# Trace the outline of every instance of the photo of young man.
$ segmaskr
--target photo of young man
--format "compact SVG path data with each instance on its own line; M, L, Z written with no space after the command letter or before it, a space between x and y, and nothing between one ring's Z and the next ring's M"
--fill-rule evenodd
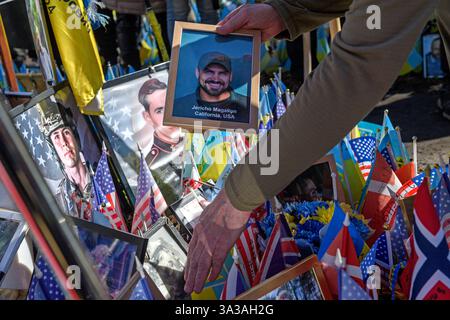
M201 56L195 69L195 73L198 83L197 89L192 93L174 100L173 116L222 121L249 122L249 116L248 97L235 92L231 86L233 75L231 59L223 53L213 51L205 53Z

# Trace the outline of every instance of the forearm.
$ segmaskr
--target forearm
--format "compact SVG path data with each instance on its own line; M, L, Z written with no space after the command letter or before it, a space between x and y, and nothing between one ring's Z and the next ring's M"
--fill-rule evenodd
M288 32L288 37L292 40L296 38L303 33L313 30L319 26L336 18L343 16L352 2L352 0L324 0L320 1L314 0L268 0L264 2L275 8L283 20Z
M251 210L280 192L285 187L296 177L324 155L335 145L362 119L367 115L394 82L409 53L436 5L438 0L417 0L410 2L399 0L355 0L351 6L341 33L336 36L331 53L317 68L312 75L308 77L285 114L276 124L275 129L279 129L279 171L276 175L269 176L261 175L262 163L238 165L229 176L225 186L226 192L235 208L242 210ZM375 3L381 8L382 18L382 30L369 30L366 26L366 8ZM273 141L270 133L266 139L259 142L259 147L270 151L270 144L278 141ZM244 163L250 162L248 154ZM249 152L257 152L255 148Z

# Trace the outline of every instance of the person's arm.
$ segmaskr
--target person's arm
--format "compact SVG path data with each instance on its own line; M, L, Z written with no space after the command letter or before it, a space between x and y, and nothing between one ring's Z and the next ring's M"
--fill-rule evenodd
M288 33L288 34L283 33L279 36L286 37L292 40L304 33L315 29L321 25L326 23L334 19L344 16L351 4L353 0L324 0L320 1L314 0L268 0L264 2L274 7L285 23Z
M234 208L245 211L253 209L280 192L285 187L298 175L323 156L347 134L359 121L363 119L382 98L397 77L414 44L439 1L435 0L417 0L413 1L395 0L354 0L346 15L346 21L341 32L337 34L331 48L331 53L305 81L285 114L276 124L275 129L279 129L279 171L274 175L261 176L261 164L240 164L230 174L225 185L226 194ZM381 30L368 30L366 23L370 15L366 13L368 7L375 4L381 8ZM270 150L271 134L267 138L259 142L259 148ZM273 3L285 4L295 0L272 0ZM285 25L290 25L293 21L285 21ZM253 148L250 152L256 152L257 148ZM249 163L249 155L244 160Z

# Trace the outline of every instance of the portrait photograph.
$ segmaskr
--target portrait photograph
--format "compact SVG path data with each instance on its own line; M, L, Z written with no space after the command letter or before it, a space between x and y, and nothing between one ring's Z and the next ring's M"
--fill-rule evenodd
M146 255L143 266L157 286L163 295L167 300L183 300L190 299L190 296L184 292L184 269L187 259L187 243L181 237L175 229L170 223L166 217L161 217L153 227L144 234L144 238L148 238L148 243L146 251Z
M215 32L215 26L176 21L175 27L168 88L164 118L164 124L171 125L178 125L192 131L195 121L200 121L205 129L229 128L234 129L256 129L259 91L259 62L260 34L255 31L236 32L226 36L220 35Z
M444 49L440 35L437 33L435 34L427 34L422 37L423 53L423 70L425 78L442 78L446 75L442 67L442 51Z
M28 103L17 107L9 111L18 132L22 138L27 148L63 212L68 215L90 220L87 204L90 200L92 185L91 171L94 172L101 154L101 150L92 134L85 117L79 112L72 93L69 87L64 84L55 88L48 89L35 97Z
M144 70L107 82L104 86L104 114L98 122L96 117L91 117L104 136L105 142L114 153L118 163L123 172L131 193L135 196L140 165L140 153L142 153L146 163L161 192L159 196L154 188L156 208L161 215L168 208L164 204L170 204L180 199L182 192L181 176L182 170L182 156L184 144L183 131L179 127L163 125L163 118L167 88L168 74L168 63L157 66L153 66L154 72Z
M331 300L331 295L323 271L322 266L316 255L312 255L288 269L281 272L259 284L237 297L236 300Z
M327 155L306 170L296 178L278 195L278 199L282 202L305 201L332 201L334 198L333 190L332 173L336 173L337 194L338 192L337 199L340 201L345 201L345 196L342 187L337 175L337 170L335 161L332 155Z

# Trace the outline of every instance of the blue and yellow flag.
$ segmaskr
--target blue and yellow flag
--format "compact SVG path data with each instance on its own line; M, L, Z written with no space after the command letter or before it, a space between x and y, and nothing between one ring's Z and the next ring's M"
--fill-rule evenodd
M102 89L104 78L97 46L91 26L82 0L73 0L69 2L54 0L45 1L52 28L64 67L65 71L78 106L83 114L96 115L103 114L103 96Z
M328 40L329 33L328 30L324 24L317 29L317 45L316 56L318 61L320 62L331 52Z

